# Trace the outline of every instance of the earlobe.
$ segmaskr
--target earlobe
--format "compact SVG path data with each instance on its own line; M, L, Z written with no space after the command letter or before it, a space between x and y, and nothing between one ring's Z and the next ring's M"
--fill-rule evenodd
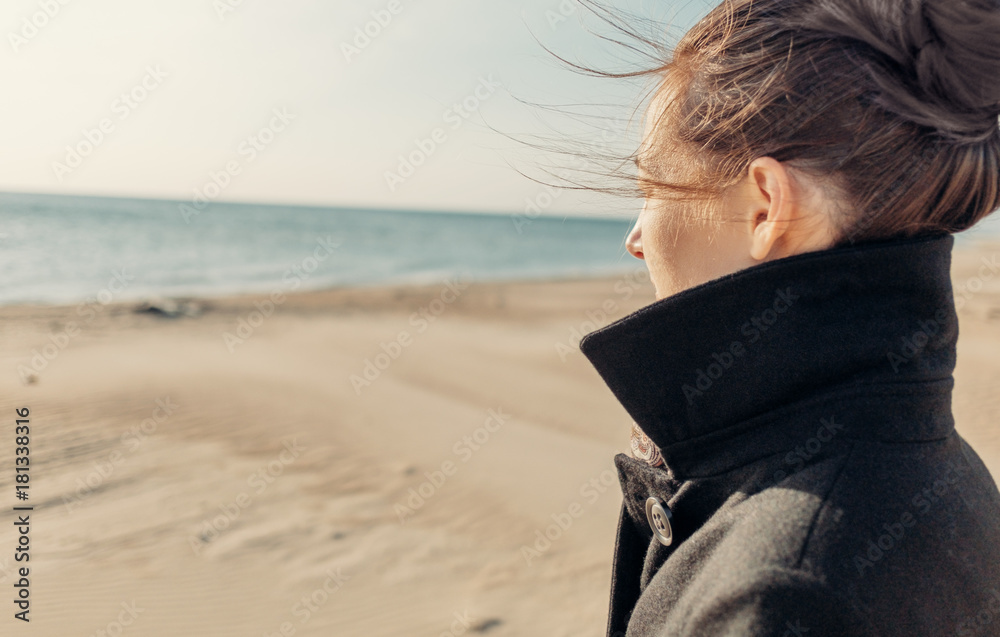
M750 255L752 259L759 262L765 260L770 252L773 244L773 224L766 220L766 218L762 221L756 221L751 236Z

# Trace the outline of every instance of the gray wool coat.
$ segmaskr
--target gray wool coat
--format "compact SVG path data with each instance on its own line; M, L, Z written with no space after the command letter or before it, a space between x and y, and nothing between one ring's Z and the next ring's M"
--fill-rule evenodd
M626 453L614 456L623 494L614 558L608 636L887 636L1000 635L1000 491L977 454L955 430L951 405L958 325L950 276L951 235L872 243L800 255L750 268L659 301L583 338L581 349L662 456L660 467Z

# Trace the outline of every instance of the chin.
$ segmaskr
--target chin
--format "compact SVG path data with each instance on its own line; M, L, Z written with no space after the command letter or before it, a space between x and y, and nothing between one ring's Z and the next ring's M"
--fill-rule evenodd
M684 289L683 285L681 285L679 281L673 280L665 284L654 280L652 281L655 291L655 297L657 301L675 295Z

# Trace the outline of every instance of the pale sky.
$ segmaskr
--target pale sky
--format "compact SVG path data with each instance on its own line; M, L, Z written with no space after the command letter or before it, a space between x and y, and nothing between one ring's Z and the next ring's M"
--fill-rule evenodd
M584 79L559 66L532 37L578 61L614 63L618 52L586 31L569 0L377 0L371 1L243 0L6 0L0 25L5 37L0 57L6 125L0 133L0 191L192 199L200 192L215 200L500 212L518 211L545 189L517 174L507 163L530 169L534 154L488 129L487 124L512 134L546 133L554 119L514 99L553 104L621 104L617 114L626 120L641 96L635 85ZM677 2L623 1L615 3L687 28L710 8L703 0ZM601 212L610 204L606 198L581 198L567 192L546 213ZM434 150L423 164L389 183L386 172L400 173L399 155L420 157L421 148ZM366 27L375 37L357 38ZM631 204L618 201L618 212Z

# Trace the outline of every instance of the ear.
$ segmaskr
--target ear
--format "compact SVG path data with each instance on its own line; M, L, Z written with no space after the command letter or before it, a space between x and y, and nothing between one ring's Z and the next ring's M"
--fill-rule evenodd
M750 204L748 221L750 238L750 256L757 261L766 261L768 257L775 258L780 251L779 246L788 229L795 212L790 174L781 163L769 157L755 159L749 166L748 184Z

